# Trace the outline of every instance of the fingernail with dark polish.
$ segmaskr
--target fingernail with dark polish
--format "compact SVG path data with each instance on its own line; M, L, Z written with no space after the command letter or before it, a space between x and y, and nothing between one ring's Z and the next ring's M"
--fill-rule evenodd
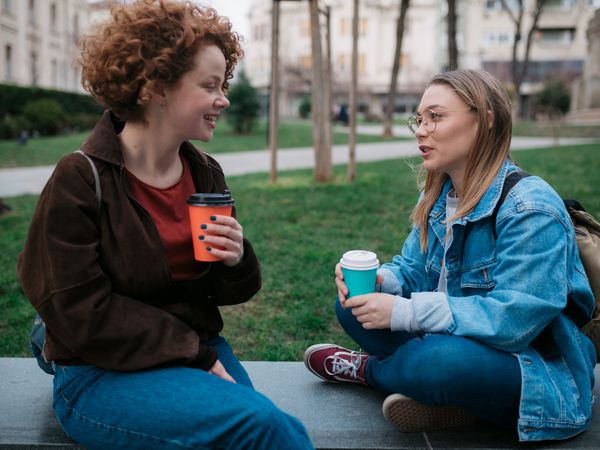
M201 229L207 229L207 225L206 224L202 224L201 227Z
M216 220L216 216L210 216L210 219L211 221L215 221Z
M204 237L206 236L202 235L199 235L199 240L204 240Z

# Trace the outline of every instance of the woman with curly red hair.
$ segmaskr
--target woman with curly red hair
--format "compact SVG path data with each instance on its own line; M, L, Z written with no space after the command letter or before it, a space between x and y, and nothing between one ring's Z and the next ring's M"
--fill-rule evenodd
M186 201L193 192L222 193L228 188L218 162L189 143L190 139L210 141L221 112L230 105L225 95L235 65L242 54L237 34L231 31L230 21L213 10L178 0L142 0L113 7L112 18L83 40L81 60L83 86L107 109L81 149L85 155L71 154L60 161L40 197L23 253L19 257L18 274L25 293L46 324L45 355L54 370L54 407L59 423L72 438L87 449L264 448L311 449L310 441L302 424L253 389L250 379L221 333L223 325L218 306L246 302L262 287L259 262L236 217L214 215L202 228L207 234L201 236L219 262L198 262L194 258Z

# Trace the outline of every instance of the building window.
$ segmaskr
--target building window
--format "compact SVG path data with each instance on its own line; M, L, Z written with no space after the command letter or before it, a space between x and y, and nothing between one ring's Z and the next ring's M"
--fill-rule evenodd
M33 25L36 23L35 4L35 0L29 0L28 13L29 24Z
M340 35L344 36L346 34L347 22L346 18L342 17L340 20L339 25Z
M4 65L5 71L4 76L5 80L12 80L12 48L10 45L6 45L5 50Z
M362 75L366 73L367 64L366 63L366 56L364 53L360 53L359 55L358 62L358 73Z
M57 70L58 72L58 64L57 62L54 58L51 62L51 85L55 88L57 87L58 75Z
M513 45L514 35L512 32L504 31L489 31L484 33L482 43L484 47L501 46Z
M575 28L547 28L543 29L539 29L536 34L536 39L540 44L553 45L559 45L566 46L571 45L573 41L575 36Z
M3 12L10 14L11 12L12 14L12 0L3 0L3 4L2 2L3 8L2 6Z
M306 19L302 19L304 20L300 20L299 24L300 36L302 37L306 37L310 36L311 32L310 21Z
M485 7L486 11L500 11L503 9L501 0L485 0ZM507 5L511 10L516 11L520 10L519 0L507 0Z
M72 70L73 80L73 88L75 89L79 88L79 71L77 68L73 68Z
M73 41L76 43L79 37L79 16L76 14L73 18Z
M341 72L345 72L349 71L349 59L348 57L347 59L345 54L342 53L338 55L338 67Z
M50 27L51 31L57 31L57 7L55 3L52 3L50 7Z
M547 0L546 5L549 8L563 10L569 10L573 7L576 6L577 0Z
M596 8L600 7L600 0L588 0L588 6L593 7L591 8Z
M310 69L312 66L312 56L310 55L304 55L306 56L301 56L299 59L300 66L305 69Z
M368 19L366 18L362 18L360 19L359 28L359 34L360 36L364 36L367 34L368 30Z
M31 84L35 87L38 83L38 76L37 59L37 55L35 52L31 52L30 57L30 62Z

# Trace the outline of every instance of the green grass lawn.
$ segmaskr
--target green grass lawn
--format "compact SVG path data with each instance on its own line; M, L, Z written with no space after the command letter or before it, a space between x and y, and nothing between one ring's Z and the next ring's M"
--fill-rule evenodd
M30 139L25 145L21 145L15 140L0 140L0 168L27 166L49 165L54 164L64 155L76 150L85 140L90 131L67 135ZM226 121L221 121L215 131L215 138L209 143L194 141L194 144L212 154L217 153L267 149L267 126L265 121L258 123L252 134L242 135L235 134ZM312 123L308 121L286 121L280 124L278 132L279 148L283 149L287 148L312 146ZM398 137L386 138L370 135L357 135L357 142L361 143L370 142L378 142L403 139ZM334 144L344 144L348 142L348 134L344 132L334 132Z
M513 125L513 136L535 136L554 137L552 125L550 122L537 121L539 122L529 121L521 121ZM600 138L600 126L580 126L564 124L558 125L559 137L565 137Z
M353 346L336 323L333 306L336 290L333 280L333 267L345 249L360 248L375 250L383 263L399 252L410 226L408 218L417 196L414 175L405 159L359 164L357 181L350 186L345 180L346 166L335 167L335 181L325 185L312 184L312 171L305 170L281 173L277 185L269 185L264 174L247 175L229 178L229 183L238 205L239 218L262 263L264 282L263 290L247 304L223 308L225 323L224 333L242 359L299 360L306 346L319 342L333 342ZM0 309L0 356L27 356L26 341L34 311L24 297L15 277L15 260L22 246L37 196L23 196L5 200L14 210L0 217ZM600 172L600 150L596 144L515 152L514 156L525 171L542 176L563 196L580 200L595 217L600 217L600 198L596 175Z

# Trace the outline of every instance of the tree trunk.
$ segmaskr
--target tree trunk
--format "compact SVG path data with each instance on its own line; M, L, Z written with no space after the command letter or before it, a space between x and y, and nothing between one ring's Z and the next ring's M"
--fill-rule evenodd
M532 23L527 34L523 58L520 62L518 55L518 47L522 37L522 25L525 6L523 0L518 0L519 9L516 17L509 7L506 0L501 0L502 6L504 10L510 17L515 27L514 39L512 49L511 75L513 85L512 106L513 120L516 121L521 117L521 86L526 77L529 64L531 44L533 36L547 0L536 0L532 18Z
M270 174L269 178L271 183L275 183L277 179L277 155L278 139L279 103L279 19L280 5L279 0L273 0L272 5L272 31L271 38L272 42L271 47L272 51L271 58L271 95L269 125L269 146L271 159L270 164Z
M325 105L324 78L321 43L321 36L319 20L318 0L309 0L310 17L311 25L312 53L312 109L313 131L313 143L315 150L315 167L314 174L316 182L326 182L332 179L333 174L332 170L331 147L328 152L325 144L326 139L325 132Z
M447 0L448 9L447 22L448 46L448 70L454 70L458 69L458 52L456 38L457 15L456 14L456 0Z
M325 94L324 103L324 119L323 123L325 135L324 146L327 152L331 154L332 148L332 66L331 43L331 23L330 19L331 7L327 5L325 14L326 18L326 60L324 76L324 90Z
M396 35L396 43L391 78L385 114L385 122L383 135L388 137L393 135L392 129L393 121L393 115L395 108L395 103L397 87L397 80L400 67L400 60L406 13L409 6L409 0L402 0L400 6L400 11L397 22Z
M353 0L352 44L351 86L350 90L349 109L350 119L349 123L350 127L349 132L349 152L348 175L348 180L351 184L356 178L356 129L357 107L357 94L358 62L358 33L359 11L359 0Z

